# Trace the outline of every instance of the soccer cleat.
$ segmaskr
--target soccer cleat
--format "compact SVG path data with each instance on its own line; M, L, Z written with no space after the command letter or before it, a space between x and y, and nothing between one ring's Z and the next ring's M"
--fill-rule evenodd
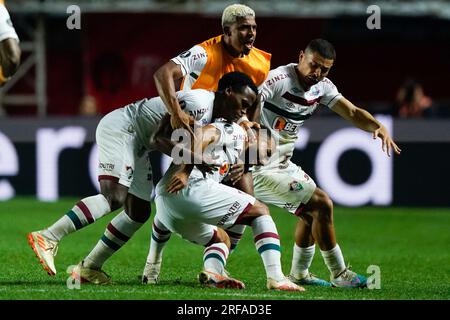
M303 287L296 284L292 282L292 281L285 277L284 279L280 281L276 281L276 280L271 278L267 278L267 287L269 290L288 291L306 291Z
M150 263L146 262L141 280L143 284L157 284L159 281L159 276L161 268L161 261L160 261L156 263Z
M203 270L198 276L199 282L203 285L208 287L221 288L244 289L245 287L244 283L236 279L216 273L209 271Z
M335 277L331 277L331 282L333 287L350 288L363 288L367 286L367 281L366 277L363 276L356 273L352 271L350 265L348 267L337 276Z
M36 231L28 234L28 242L38 258L40 263L48 274L52 276L56 275L56 268L54 262L54 257L56 256L58 248L58 242L50 239L44 236L41 231Z
M309 272L308 273L305 277L302 278L298 277L293 276L295 275L290 274L288 278L294 283L298 285L305 285L318 286L331 287L332 285L331 283L325 280L321 279L317 277L313 274Z
M83 264L84 261L82 261L72 269L70 278L73 280L78 280L82 283L90 283L103 285L104 284L111 284L111 277L101 270L92 269L87 267L84 267Z

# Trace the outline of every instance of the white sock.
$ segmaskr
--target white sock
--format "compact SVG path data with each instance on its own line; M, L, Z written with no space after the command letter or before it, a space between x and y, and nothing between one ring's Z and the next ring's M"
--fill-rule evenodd
M171 233L159 220L157 216L154 217L152 228L152 234L150 244L149 252L147 258L147 263L156 263L162 260L163 251L168 240L170 239Z
M60 241L63 237L92 223L112 211L107 200L102 194L98 194L98 195L85 198L78 202L71 210L52 225L43 231L44 236L56 241Z
M224 273L226 263L229 253L229 249L225 243L215 243L210 246L205 248L203 257L204 265L204 270L214 272L223 275Z
M123 210L109 223L103 235L97 244L84 260L84 266L96 269L101 269L105 261L124 245L143 224L132 220Z
M346 268L343 255L340 248L338 244L336 244L336 246L332 249L328 251L322 251L321 249L321 253L324 259L325 263L330 271L333 277L335 277L340 273Z
M230 249L230 253L232 253L235 249L240 241L245 231L246 227L245 225L235 225L227 229L225 229L225 231L228 235L230 239L231 244Z
M293 251L293 255L291 269L290 274L294 276L298 279L303 278L307 276L314 256L315 250L315 243L311 246L304 248L300 247L294 243Z
M266 271L267 277L279 281L284 280L284 275L281 268L281 253L279 237L275 224L269 215L264 215L254 219L251 226L252 226L256 248L261 256Z

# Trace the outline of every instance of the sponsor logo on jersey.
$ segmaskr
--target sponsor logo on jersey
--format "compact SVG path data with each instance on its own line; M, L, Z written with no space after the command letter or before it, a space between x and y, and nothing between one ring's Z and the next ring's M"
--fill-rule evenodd
M271 86L276 82L284 79L289 78L289 75L284 73L273 77L273 78L267 80L266 83L269 86Z
M182 52L179 56L179 57L184 58L186 58L190 56L191 54L191 52L189 51L186 51Z
M297 181L294 181L289 184L289 190L292 191L300 191L304 188L301 183Z
M206 58L207 56L205 52L201 53L199 53L195 55L192 57L194 61L199 59L202 58Z
M231 124L227 123L225 124L224 125L224 129L227 134L232 134L234 130L233 126Z
M200 108L202 109L192 110L194 111L189 111L189 114L195 119L200 120L200 119L208 110L208 108Z
M221 226L225 224L225 223L229 218L237 213L241 207L241 204L237 201L235 202L234 202L232 206L228 209L227 214L225 214L222 218L217 224L217 226Z
M293 203L289 202L288 202L284 204L283 207L285 209L289 211L295 209L295 207Z
M301 124L292 123L286 120L285 118L281 117L277 117L274 122L273 127L274 129L278 131L282 131L290 133L297 133L299 130L301 126Z
M228 162L224 162L220 168L219 169L219 174L223 176L227 174L229 171L230 167Z
M113 170L115 165L111 163L101 163L100 161L99 166L99 168L104 170L107 171L111 171Z

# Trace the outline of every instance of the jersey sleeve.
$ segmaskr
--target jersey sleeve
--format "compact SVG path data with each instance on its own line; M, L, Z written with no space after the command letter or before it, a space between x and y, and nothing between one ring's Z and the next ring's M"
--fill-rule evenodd
M274 81L272 80L276 74L272 71L270 71L268 75L266 80L264 82L260 87L261 98L261 102L262 104L266 101L271 100L281 91L280 86L281 86L280 81Z
M200 46L196 45L189 50L183 52L176 57L172 58L171 61L172 61L181 67L182 71L183 77L188 74L195 73L197 77L203 69L206 64L207 60L207 54L204 48Z
M186 113L193 117L196 125L203 126L210 123L211 119L214 97L214 93L205 90L199 89L194 89L196 90L182 91L177 92L177 96L181 109Z
M327 78L326 77L322 83L323 94L320 103L326 106L331 109L340 98L342 98L342 94L340 94L336 86Z

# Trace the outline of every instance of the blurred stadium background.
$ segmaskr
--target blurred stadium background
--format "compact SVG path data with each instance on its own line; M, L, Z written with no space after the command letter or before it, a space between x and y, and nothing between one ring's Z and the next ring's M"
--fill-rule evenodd
M12 80L0 89L0 208L13 219L15 210L28 212L35 204L34 198L40 201L56 201L67 197L80 198L97 193L95 129L101 116L134 100L157 95L152 76L159 66L194 45L221 33L220 16L225 6L237 2L247 4L255 10L258 30L255 46L272 54L272 68L298 60L298 52L313 38L325 38L335 45L338 57L329 76L346 98L375 114L391 131L396 141L403 150L402 155L388 158L381 151L380 143L372 141L370 135L349 127L347 123L323 107L302 128L294 159L329 193L345 216L346 207L385 207L381 228L388 225L392 207L420 207L425 216L437 207L445 209L436 213L440 218L428 221L427 235L439 234L437 252L445 251L434 266L439 270L440 263L448 258L448 215L450 204L450 92L447 79L450 71L450 1L325 1L279 0L275 1L157 0L116 1L112 0L56 1L7 0L6 5L21 41L22 55L21 67ZM366 23L371 14L366 9L374 3L381 8L381 28L369 30ZM81 10L81 28L70 30L66 25L71 5L78 5ZM152 158L155 178L159 179L168 161L155 152ZM64 213L59 208L54 215L27 224L29 230L19 230L24 233L49 223ZM399 107L416 102L424 110L417 114L399 114ZM421 287L415 288L427 298L449 298L448 285L436 295L426 295ZM352 230L364 228L364 220ZM437 244L430 237L424 244ZM407 209L398 218L408 218ZM391 243L397 241L394 234L390 234ZM45 204L42 211L52 207ZM403 297L395 294L387 298ZM380 241L379 248L387 244ZM102 225L96 234L101 235Z
M450 93L446 79L450 68L450 1L378 1L381 11L381 29L367 29L366 21L371 14L366 12L371 1L242 1L254 8L257 14L258 31L256 46L273 54L272 68L297 60L299 51L313 38L321 37L333 42L337 51L337 59L330 76L341 92L353 102L384 118L404 152L401 157L385 158L372 143L374 153L361 149L357 138L362 134L350 131L351 139L341 131L347 124L322 107L301 132L296 156L303 166L333 197L336 202L345 205L405 205L450 206L450 198L448 194L450 126ZM40 1L18 0L6 2L17 32L21 38L22 64L15 77L0 90L0 138L2 156L0 162L0 200L6 200L18 195L36 196L42 200L56 200L62 196L84 196L94 193L96 188L94 133L100 116L132 101L157 94L152 77L155 70L166 61L205 39L221 33L220 18L222 9L234 1L158 1L154 0L114 1ZM65 24L73 11L67 9L75 3L81 9L81 28L69 30ZM399 105L407 100L423 106L423 113L398 116ZM155 153L155 175L157 180L166 163ZM402 87L406 97L402 103L397 101Z

